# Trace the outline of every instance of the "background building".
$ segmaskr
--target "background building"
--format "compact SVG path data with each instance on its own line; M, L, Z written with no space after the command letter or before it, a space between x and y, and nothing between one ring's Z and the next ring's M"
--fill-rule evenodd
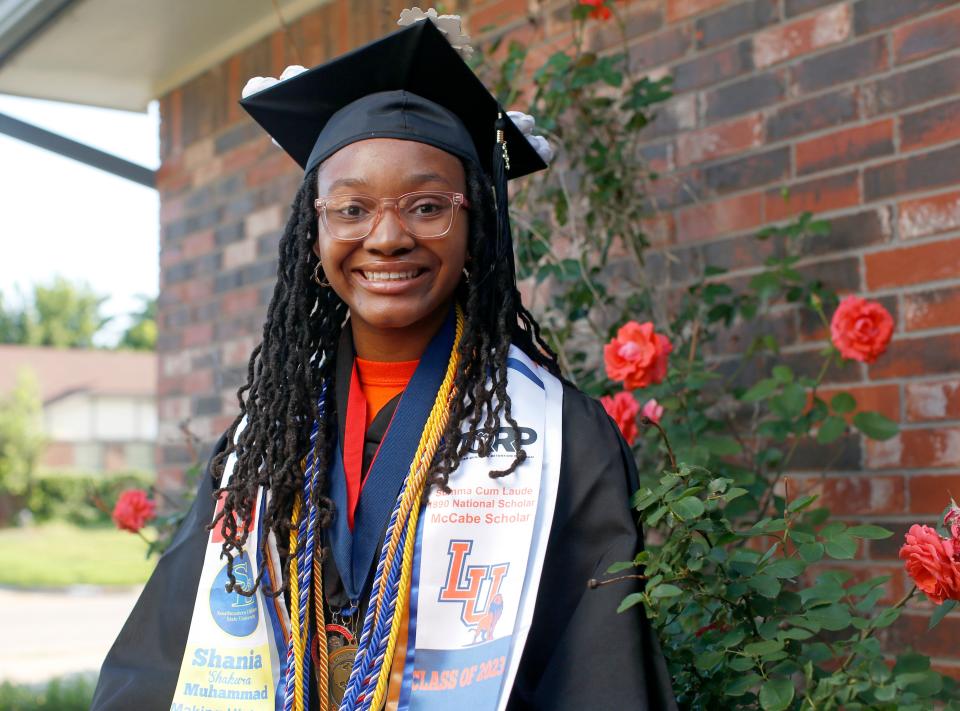
M43 428L47 442L40 466L47 470L94 472L154 472L156 468L157 409L156 402L157 357L151 352L62 349L2 345L0 349L0 397L14 388L21 369L30 370L39 385L43 411Z

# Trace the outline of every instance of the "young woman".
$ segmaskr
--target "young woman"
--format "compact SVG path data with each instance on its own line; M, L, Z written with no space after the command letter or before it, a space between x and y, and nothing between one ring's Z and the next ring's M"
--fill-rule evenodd
M635 478L630 452L601 406L560 379L559 368L516 288L506 203L506 179L545 167L533 148L431 22L420 22L344 57L264 89L242 103L306 171L280 245L278 277L260 344L253 353L236 423L220 441L190 515L162 560L103 666L93 709L381 709L667 709L676 707L657 641L639 605L618 616L617 604L638 586L628 581L588 588L614 562L632 559L642 544L627 504Z

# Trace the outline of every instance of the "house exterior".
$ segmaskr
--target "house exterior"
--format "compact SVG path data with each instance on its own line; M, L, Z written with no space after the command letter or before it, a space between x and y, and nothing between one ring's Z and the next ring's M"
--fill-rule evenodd
M825 501L842 520L876 522L896 532L891 539L867 542L853 565L858 575L892 575L887 595L895 600L907 585L896 550L909 523L932 520L960 485L960 8L955 0L632 0L621 4L631 62L654 75L672 74L674 95L646 131L645 155L661 176L656 196L661 212L648 229L663 264L692 264L707 258L730 269L733 277L750 275L763 259L752 246L756 231L809 209L832 224L829 240L801 264L833 286L881 301L894 315L897 330L889 353L874 365L849 368L835 385L851 391L861 405L898 421L902 433L886 443L855 440L842 464L825 473L814 467L790 475L817 481ZM137 3L138 13L116 0L22 0L16 5L50 9L10 54L0 16L0 91L139 110L153 97L160 102L162 163L155 179L161 202L158 396L160 481L175 483L193 459L176 428L187 417L199 437L211 443L233 419L249 353L256 343L276 273L276 246L301 172L242 112L236 101L249 76L278 75L289 64L313 65L389 32L404 3L393 0L288 1L276 3L228 0ZM479 42L503 35L518 39L542 60L571 32L570 0L459 0L443 6L464 15L467 30ZM886 641L895 646L913 645L959 676L960 619L950 616L929 634L925 615L910 612L889 629ZM820 346L810 324L785 317L782 337L797 360ZM624 47L617 27L594 21L586 38L597 52Z
M39 385L42 408L43 429L47 442L40 468L57 471L116 472L138 471L151 473L156 470L157 407L156 400L157 358L155 354L142 352L44 348L38 347L3 345L0 349L0 397L15 387L20 371L29 370Z

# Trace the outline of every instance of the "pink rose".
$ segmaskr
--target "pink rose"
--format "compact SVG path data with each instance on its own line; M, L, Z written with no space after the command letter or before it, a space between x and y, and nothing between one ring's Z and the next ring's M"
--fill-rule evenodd
M941 538L933 528L914 524L905 535L906 542L900 550L899 557L905 561L906 570L917 586L933 603L942 604L945 599L960 600L960 553L952 540Z
M140 489L131 489L123 492L119 497L112 513L113 520L119 529L136 533L140 531L146 523L155 518L156 512L155 503L147 497L146 493Z
M646 418L655 423L659 423L665 409L658 403L656 399L649 399L643 406L641 410L641 415Z
M957 506L956 502L951 499L951 507L944 518L943 525L949 528L953 541L955 549L960 550L960 507Z
M853 296L848 296L842 300L833 316L831 323L831 339L843 357L866 363L872 363L885 352L892 337L894 326L893 317L880 303Z
M640 409L639 405L634 397L629 392L623 391L611 396L605 396L601 398L601 403L606 411L616 423L628 444L634 444L638 431L636 421L636 417Z
M672 345L665 336L655 333L652 322L641 324L631 320L619 329L616 337L604 346L604 358L607 374L614 381L623 382L626 389L631 390L662 382L667 375L668 357L672 350Z

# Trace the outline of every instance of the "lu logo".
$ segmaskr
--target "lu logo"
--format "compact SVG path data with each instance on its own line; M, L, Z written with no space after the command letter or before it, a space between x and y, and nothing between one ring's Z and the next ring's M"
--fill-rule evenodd
M440 590L438 602L459 603L461 607L460 617L465 626L472 629L474 636L472 645L492 640L494 629L503 611L503 598L500 592L501 585L509 569L509 562L489 565L466 565L467 558L471 553L474 541L470 540L451 540L448 552L450 560L444 586Z

